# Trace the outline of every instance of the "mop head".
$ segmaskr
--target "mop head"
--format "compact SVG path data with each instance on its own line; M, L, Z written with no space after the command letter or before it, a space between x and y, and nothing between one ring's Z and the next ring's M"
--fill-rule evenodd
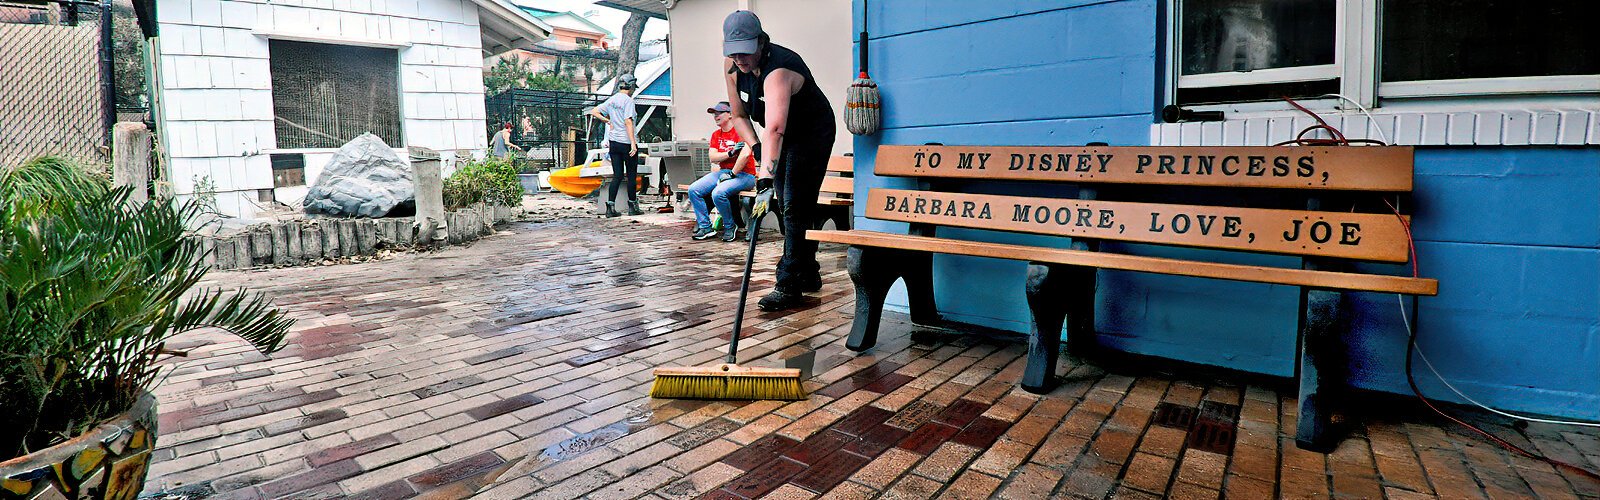
M807 395L800 384L800 369L743 367L731 364L720 364L709 367L681 367L659 368L654 371L655 380L650 395L654 398L681 399L769 400L784 400L789 401L806 399Z
M863 72L852 84L847 90L846 105L844 120L849 131L856 135L870 135L878 131L881 120L880 100L879 91L876 83Z

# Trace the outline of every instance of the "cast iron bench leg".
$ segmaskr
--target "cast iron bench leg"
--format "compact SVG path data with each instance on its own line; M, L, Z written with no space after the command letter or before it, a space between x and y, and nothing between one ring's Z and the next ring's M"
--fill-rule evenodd
M1095 342L1093 317L1096 269L1088 267L1030 263L1025 290L1033 321L1029 339L1027 363L1021 385L1028 392L1042 394L1053 390L1056 384L1055 373L1060 351L1060 340L1063 324L1067 326L1068 350L1076 355L1090 352Z
M1347 369L1343 332L1343 292L1301 288L1300 346L1297 367L1299 382L1299 403L1296 442L1300 448L1324 453L1332 451L1337 445L1341 437L1332 420L1333 413L1339 406Z
M846 265L856 289L856 313L846 347L854 351L863 351L875 346L885 298L896 280L905 279L910 300L910 311L914 323L930 324L938 319L932 288L931 253L869 247L851 246L847 251Z

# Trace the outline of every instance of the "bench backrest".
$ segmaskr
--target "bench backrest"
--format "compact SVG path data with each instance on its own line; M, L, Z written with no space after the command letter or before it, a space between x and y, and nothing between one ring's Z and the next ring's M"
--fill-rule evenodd
M829 161L820 191L820 201L829 202L836 204L850 204L849 200L853 198L854 191L853 172L854 156L832 156Z
M1134 187L1116 193L1137 201L1011 196L879 188L868 191L866 216L873 219L1065 236L1087 239L1138 242L1386 262L1409 261L1407 219L1388 213L1371 213L1155 203ZM1322 191L1340 192L1405 193L1412 187L1412 147L1047 147L880 146L874 169L876 175L931 178L1063 182L1082 184L1162 185L1307 190L1310 198Z

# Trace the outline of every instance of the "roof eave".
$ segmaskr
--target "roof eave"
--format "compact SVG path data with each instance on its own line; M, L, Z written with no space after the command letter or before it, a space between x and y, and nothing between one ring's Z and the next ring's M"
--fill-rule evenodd
M528 49L540 41L549 38L553 29L550 25L532 16L525 11L504 0L471 0L480 10L480 27L482 39L482 49L485 55L495 55L514 49Z

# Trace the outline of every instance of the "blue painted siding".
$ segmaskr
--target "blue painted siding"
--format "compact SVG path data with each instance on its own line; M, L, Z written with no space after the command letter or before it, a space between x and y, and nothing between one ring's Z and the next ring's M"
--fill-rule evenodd
M1415 191L1411 198L1421 275L1440 279L1440 296L1420 299L1420 345L1451 382L1480 401L1506 409L1600 420L1600 147L1418 148ZM882 133L855 139L858 193L876 187L914 187L913 180L869 176L878 144L1067 145L1098 141L1128 145L1147 144L1160 81L1158 4L1153 0L1103 1L1036 1L888 0L873 2L867 18L872 34L872 76L880 85L885 107ZM1279 376L1293 375L1298 291L1293 287L1101 270L1096 314L1102 342L1123 350ZM1016 331L1028 331L1029 320L1022 291L1025 263L942 255L935 258L936 297L943 315L955 320ZM1395 296L1353 293L1352 383L1361 388L1407 393L1403 370L1406 335ZM1298 258L1108 242L1106 251L1294 267ZM941 237L1063 247L1068 239L941 227ZM963 186L966 191L1073 197L1075 187L978 182ZM857 228L904 232L905 224L864 219L865 206L856 206ZM1419 363L1417 378L1428 394L1455 401ZM1408 275L1409 265L1362 265L1365 271ZM905 300L897 290L890 302L903 309Z
M659 96L670 97L671 93L670 89L671 73L671 69L668 69L641 92L640 95Z

